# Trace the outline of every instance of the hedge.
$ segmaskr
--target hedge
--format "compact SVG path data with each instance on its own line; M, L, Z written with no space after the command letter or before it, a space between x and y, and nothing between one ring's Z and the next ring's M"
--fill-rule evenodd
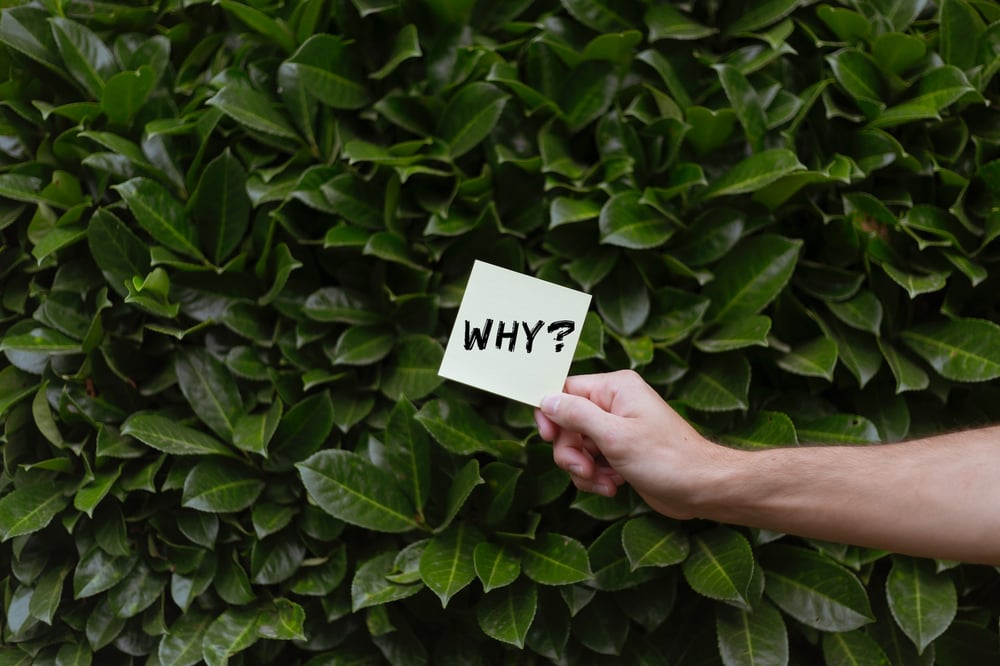
M629 490L614 500L575 492L536 433L530 408L437 377L437 368L471 264L477 258L594 294L572 372L635 368L705 434L737 448L890 441L1000 420L1000 242L1000 5L988 0L713 0L673 3L632 0L143 0L5 0L0 18L0 416L3 422L0 522L3 604L2 664L533 664L967 664L999 661L997 570L700 521L675 522L653 513Z

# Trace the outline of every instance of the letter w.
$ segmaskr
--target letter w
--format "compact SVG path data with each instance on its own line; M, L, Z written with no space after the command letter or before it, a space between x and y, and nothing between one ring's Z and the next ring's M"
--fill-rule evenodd
M469 320L465 320L465 350L471 350L475 344L481 350L485 349L489 339L493 323L493 319L487 318L484 326L481 331L478 327L471 327Z

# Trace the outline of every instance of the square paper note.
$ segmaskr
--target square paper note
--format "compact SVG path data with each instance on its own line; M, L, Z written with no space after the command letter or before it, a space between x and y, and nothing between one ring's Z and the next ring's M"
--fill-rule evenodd
M441 376L536 406L546 394L560 392L563 388L591 299L591 295L476 260L472 270L445 353L439 372Z

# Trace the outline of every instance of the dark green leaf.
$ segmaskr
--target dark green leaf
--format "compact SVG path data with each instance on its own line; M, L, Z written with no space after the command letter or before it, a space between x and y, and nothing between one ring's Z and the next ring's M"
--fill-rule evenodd
M509 585L517 579L521 572L520 560L506 548L486 541L483 541L476 545L473 555L473 562L475 571L483 586L483 591L487 593L495 589Z
M686 40L697 40L713 34L717 30L697 22L669 4L660 4L651 7L646 13L645 22L649 30L649 38L651 42L663 39Z
M795 267L802 242L775 235L763 234L743 241L727 256L725 261L717 270L715 279L704 289L703 294L713 300L706 315L714 320L739 318L757 313L775 299L787 283Z
M520 546L523 573L533 580L544 585L565 585L589 579L592 575L586 549L578 541L567 536L550 533L542 536L534 541Z
M641 196L638 192L630 191L615 195L605 204L600 213L601 243L633 249L644 249L653 248L663 244L675 231L672 223L654 210L640 203Z
M682 562L689 554L689 543L685 534L675 526L670 525L662 520L642 515L627 522L622 531L622 543L632 569L647 566L665 567Z
M448 146L452 158L460 157L482 142L493 130L510 97L494 85L482 82L475 82L465 86L453 96L443 111L438 125L437 134Z
M484 539L482 533L468 522L460 521L431 539L421 555L419 568L421 579L441 600L442 607L446 607L451 598L475 579L475 569L473 557L476 548Z
M13 489L0 499L0 534L4 541L19 536L32 533L42 529L68 504L69 500L64 488L53 484L41 483Z
M239 391L235 381L222 362L203 349L188 349L178 354L176 361L176 372L179 386L192 409L217 435L227 441L232 441L236 423L243 414L243 406Z
M889 666L890 662L883 651L874 640L861 630L856 630L847 632L833 632L823 634L822 641L823 655L826 663L832 666L852 666L858 664L870 664L874 666Z
M992 380L1000 375L1000 327L989 321L974 319L958 319L960 320L927 323L902 332L901 336L904 342L943 376L949 379L968 382Z
M167 248L196 259L203 259L202 254L196 243L195 231L182 204L160 184L147 178L135 178L115 186L142 228L146 230L153 238Z
M182 614L170 627L159 643L157 654L161 666L192 666L202 660L202 647L205 634L212 621L212 617L202 611L195 610Z
M417 511L421 513L430 493L431 465L430 447L427 435L416 419L417 412L415 408L407 399L403 398L395 405L386 423L385 440L385 455L392 472L402 485L406 487Z
M886 593L890 610L897 623L921 653L950 626L957 613L957 595L954 583L946 573L936 573L930 561L910 557L898 556L893 558L893 565L886 583Z
M414 518L415 512L412 503L389 474L371 464L357 454L340 450L324 450L316 453L303 462L296 464L309 495L324 511L344 521L377 531L392 532L402 532L419 527Z
M358 566L351 585L351 608L354 612L367 607L376 606L412 596L424 588L420 583L407 584L401 584L390 581L387 575L392 572L393 564L396 555L396 551L384 551Z
M537 606L537 587L526 580L494 591L486 595L477 605L476 614L480 628L489 636L499 641L511 644L520 649L524 647L525 638L535 617Z
M748 405L748 394L751 372L750 365L745 357L734 355L711 356L696 372L689 374L678 389L677 397L695 408L707 411L724 411L738 409L746 409Z
M147 412L138 412L129 417L122 425L121 431L122 435L131 436L155 449L171 455L219 455L236 458L236 454L216 439L202 432L181 424L174 419L157 413Z
M477 451L496 452L495 441L496 435L488 423L481 418L472 407L464 402L454 401L435 400L425 404L415 417L437 442L450 451L460 454L469 454Z
M224 87L204 103L219 109L239 123L251 129L286 140L297 141L298 135L284 114L276 108L273 99L248 87L229 85Z
M221 264L240 244L249 225L250 200L246 190L246 173L241 163L226 150L205 167L190 203L191 215L196 224L201 245L214 263Z
M328 34L318 34L310 37L279 69L279 77L296 76L302 88L328 106L340 109L357 109L368 103L370 93L364 84L360 69L354 58L352 47L341 38Z
M709 531L693 535L691 539L691 554L684 562L682 568L685 578L694 590L710 598L720 600L744 610L749 610L749 588L755 565L750 545L742 535L730 528L719 527Z
M208 459L196 465L187 476L184 483L182 502L183 506L203 511L219 513L230 513L240 511L252 505L264 488L265 482L250 469L236 464L215 459Z
M771 327L771 319L761 315L754 315L741 319L729 320L704 335L698 337L694 343L697 348L704 352L717 353L753 346L768 346L768 337Z
M720 177L713 181L703 190L698 193L700 198L709 199L721 196L731 196L755 191L789 174L806 168L792 151L785 149L773 149L757 153L738 163Z
M70 74L88 93L93 100L101 100L106 81L119 70L113 54L95 33L85 26L70 19L60 17L50 19L54 36L65 65Z
M797 375L819 377L831 382L838 357L838 347L836 343L825 336L822 336L797 346L780 357L777 361L777 365L786 371Z
M779 666L789 663L789 648L787 631L780 612L766 602L760 602L752 611L742 610L722 605L716 606L716 623L720 655L727 666L750 663L761 666Z

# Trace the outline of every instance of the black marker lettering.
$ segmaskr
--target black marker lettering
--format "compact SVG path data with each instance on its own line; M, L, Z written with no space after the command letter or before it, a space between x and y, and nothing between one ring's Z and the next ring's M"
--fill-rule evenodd
M465 321L465 350L471 350L475 344L481 350L485 349L488 342L493 323L493 319L487 318L484 326L482 330L477 327L472 328L468 320Z
M496 342L496 349L502 349L503 339L509 339L508 351L513 352L515 347L516 340L518 329L518 323L515 321L512 329L509 333L505 331L505 323L501 321L498 328Z
M531 354L534 339L537 334L544 324L544 321L538 320L537 324L530 331L527 322L521 322L527 338L526 347L527 353Z

